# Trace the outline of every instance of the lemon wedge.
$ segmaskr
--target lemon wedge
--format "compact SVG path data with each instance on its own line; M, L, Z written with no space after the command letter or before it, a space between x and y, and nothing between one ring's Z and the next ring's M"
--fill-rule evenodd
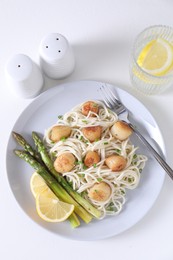
M37 194L38 194L47 189L48 189L48 187L43 178L36 172L35 171L32 175L31 179L30 180L30 185L31 191L34 197L36 198Z
M32 193L36 200L36 209L39 216L44 220L48 222L60 222L64 221L71 215L74 210L74 205L70 204L60 201L47 185L42 177L36 172L34 172L30 180L30 186Z
M166 75L172 68L173 66L173 46L167 41L161 38L156 39L158 40L153 40L151 41L143 48L138 57L137 62L140 67L151 75L160 76Z

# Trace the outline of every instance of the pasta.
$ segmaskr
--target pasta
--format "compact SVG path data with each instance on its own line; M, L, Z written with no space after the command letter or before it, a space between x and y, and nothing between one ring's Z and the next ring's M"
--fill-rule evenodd
M131 190L136 188L140 180L140 175L146 163L147 157L136 153L138 147L135 147L131 142L129 137L122 141L116 138L111 131L111 127L119 120L117 114L109 110L101 101L88 101L78 105L62 116L61 115L56 123L45 131L44 140L47 146L52 159L55 161L58 157L65 155L72 154L76 160L72 169L66 172L62 172L63 175L68 181L72 185L73 189L80 193L102 212L102 219L107 215L112 215L119 214L126 200L126 190L130 189ZM60 126L68 126L71 130L68 135L64 136L58 141L52 141L51 136L52 130ZM121 170L112 170L106 162L108 157L113 164L115 159L119 160L119 159L124 158L125 164ZM90 152L95 152L96 156L92 153L90 158L93 163L89 167L85 165L85 161L86 155ZM101 133L100 138L91 139L86 134L84 130L90 134L94 138L95 132L98 132L98 126ZM102 190L100 194L101 186L106 186L107 190L108 191ZM106 185L100 185L100 188L95 189L92 187L99 187L98 183L103 183ZM107 192L107 197L103 196ZM95 192L97 196L93 197ZM92 196L90 195L92 190Z

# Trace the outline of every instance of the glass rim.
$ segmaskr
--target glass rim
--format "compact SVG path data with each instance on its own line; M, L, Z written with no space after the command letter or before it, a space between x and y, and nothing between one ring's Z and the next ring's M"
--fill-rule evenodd
M173 33L173 27L165 25L153 25L151 26L150 26L146 28L138 34L136 38L135 39L132 50L132 57L133 61L139 70L140 70L149 77L150 77L154 79L168 79L173 77L173 74L163 75L161 76L153 75L146 71L141 67L140 67L135 58L133 54L134 54L134 52L137 41L142 34L151 29L156 28L163 28L172 30Z

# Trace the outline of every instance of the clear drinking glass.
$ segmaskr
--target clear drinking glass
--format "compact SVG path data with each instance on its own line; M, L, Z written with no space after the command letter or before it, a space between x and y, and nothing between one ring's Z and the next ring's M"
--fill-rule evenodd
M168 26L159 25L155 25L157 26L152 26L148 28L147 28L138 35L135 41L132 51L132 53L130 61L130 76L133 87L134 87L141 92L147 95L158 94L162 93L165 90L172 85L173 87L173 67L169 74L168 74L161 76L155 76L150 74L144 70L138 65L137 60L143 48L151 41L160 38L167 41L171 46L172 44L172 52L173 50L173 28L172 28Z

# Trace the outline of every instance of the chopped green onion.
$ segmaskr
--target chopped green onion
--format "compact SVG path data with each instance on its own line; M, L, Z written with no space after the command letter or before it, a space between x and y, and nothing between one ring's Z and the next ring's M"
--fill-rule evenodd
M112 207L108 207L107 210L110 211L114 211L116 210Z
M63 142L65 142L67 138L66 137L62 137L60 140Z
M87 124L89 122L86 120L82 120L83 123Z
M132 179L130 178L128 178L128 182L131 183L132 181Z
M137 163L138 162L134 161L133 160L132 165L137 165Z
M59 119L63 119L63 115L59 115L58 118Z
M107 145L108 143L109 142L104 142L104 145Z
M96 162L95 164L94 162L93 167L96 168L97 166Z
M136 159L137 158L137 154L134 154L133 157L133 159Z
M75 164L78 165L84 163L81 161L76 161Z
M111 211L115 211L115 208L113 202L112 202L107 206L106 210Z
M97 178L97 181L100 182L102 181L102 178Z
M83 168L84 170L88 168L86 165L83 165Z

